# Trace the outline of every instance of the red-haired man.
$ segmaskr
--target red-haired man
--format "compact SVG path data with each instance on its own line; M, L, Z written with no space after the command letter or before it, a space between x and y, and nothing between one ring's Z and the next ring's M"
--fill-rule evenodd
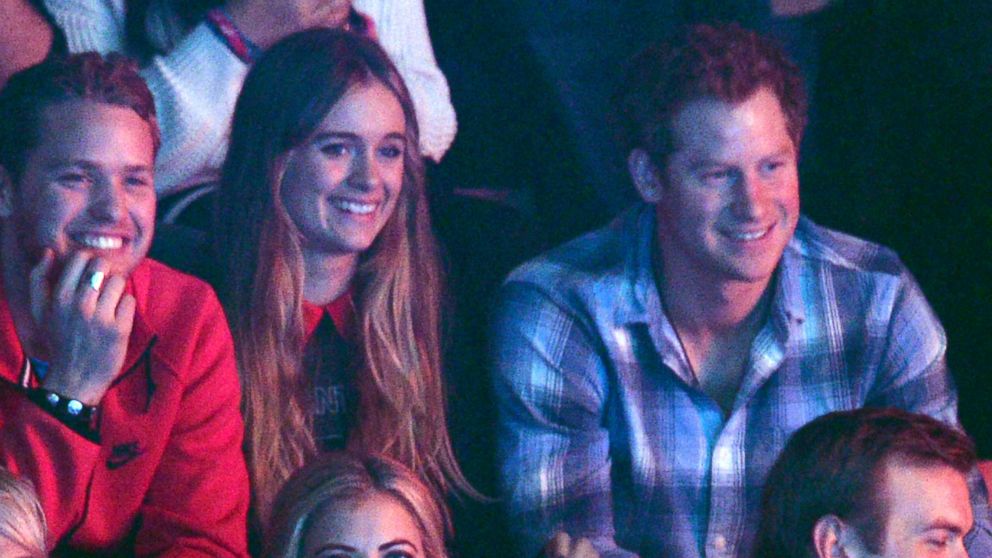
M957 398L944 362L945 334L911 275L891 250L820 227L800 215L797 163L807 104L798 70L770 40L736 25L699 25L667 44L647 49L635 58L617 96L620 130L627 146L629 171L643 202L620 215L613 223L524 265L508 278L495 324L494 361L504 495L524 556L531 556L556 530L587 539L605 556L747 556L755 534L761 488L773 461L793 431L824 413L870 405L901 407L956 423ZM976 529L988 540L986 516Z

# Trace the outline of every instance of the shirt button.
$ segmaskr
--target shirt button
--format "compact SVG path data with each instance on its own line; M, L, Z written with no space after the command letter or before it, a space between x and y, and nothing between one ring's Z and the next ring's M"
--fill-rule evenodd
M713 545L714 549L721 553L726 551L727 547L727 542L726 538L722 535L716 535L713 540Z

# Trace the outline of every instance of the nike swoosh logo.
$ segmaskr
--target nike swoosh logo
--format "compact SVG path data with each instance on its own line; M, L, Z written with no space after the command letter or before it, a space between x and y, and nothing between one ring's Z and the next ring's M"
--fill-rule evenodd
M111 455L107 460L106 465L109 470L115 470L127 464L135 459L145 453L144 449L139 447L138 442L128 442L130 443L120 444L113 447Z

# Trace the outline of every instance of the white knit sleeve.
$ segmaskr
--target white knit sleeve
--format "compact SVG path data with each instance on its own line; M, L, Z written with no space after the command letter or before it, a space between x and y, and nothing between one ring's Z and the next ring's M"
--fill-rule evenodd
M380 43L398 69L408 88L415 106L420 134L420 147L423 155L439 162L454 140L457 129L456 114L451 102L448 84L436 61L430 39L422 0L354 0L355 8L371 17L375 23Z
M161 197L207 181L216 180L225 157L229 141L229 130L235 104L248 68L204 22L195 28L166 56L155 57L142 73L155 99L163 141L156 163L156 189Z
M65 35L69 52L81 52L94 51L104 54L111 52L123 52L125 37L125 0L44 0L45 6Z
M156 161L156 190L161 197L207 181L216 180L227 150L230 122L237 97L248 68L204 22L180 39L167 55L155 57L140 71L154 97L162 139L162 145ZM114 51L125 52L125 0L45 0L46 6L65 33L70 52L94 50L103 53Z

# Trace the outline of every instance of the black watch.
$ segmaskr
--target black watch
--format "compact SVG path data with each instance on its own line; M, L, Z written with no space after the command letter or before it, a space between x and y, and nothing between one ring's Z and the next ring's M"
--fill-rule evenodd
M43 388L28 389L29 398L47 412L72 429L90 439L94 439L96 434L94 424L98 408L84 404L80 401Z

